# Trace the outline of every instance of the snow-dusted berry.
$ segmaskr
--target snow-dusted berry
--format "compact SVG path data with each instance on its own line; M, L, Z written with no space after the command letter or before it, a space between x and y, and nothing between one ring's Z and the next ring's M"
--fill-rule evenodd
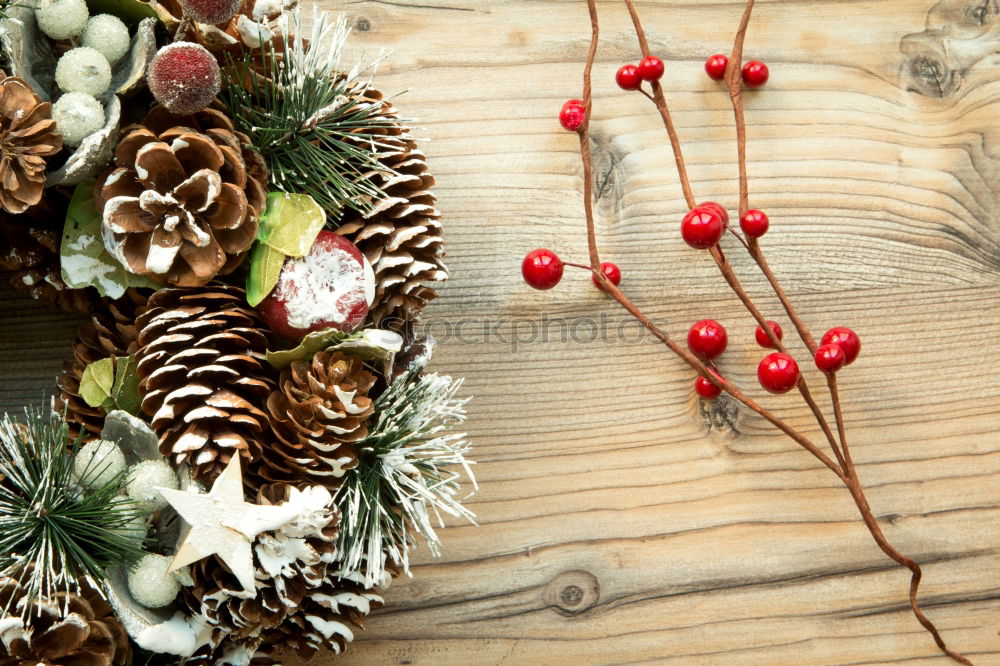
M129 50L130 40L128 29L120 19L110 14L100 14L89 19L83 32L82 41L83 46L96 50L104 56L109 63L115 63Z
M242 0L180 0L181 7L186 15L201 23L216 24L226 22L236 14L242 4Z
M73 462L73 471L80 485L91 488L103 487L112 481L125 470L125 461L124 454L116 443L105 440L94 440L83 446L77 453Z
M374 290L374 275L366 268L364 256L355 245L341 235L323 230L318 236L309 254L303 257L286 259L275 288L259 305L258 309L265 322L274 333L289 340L299 340L310 332L335 328L347 332L362 324L367 314Z
M207 107L218 93L221 87L221 73L218 63L209 51L201 45L188 42L174 42L161 49L154 57L149 66L147 73L147 81L150 89L157 101L173 113L181 115L193 114Z
M176 472L165 460L148 460L139 463L129 470L126 483L126 494L136 502L141 510L148 512L156 511L167 506L167 501L157 488L163 487L173 489L179 489L179 483Z
M36 18L39 28L50 38L56 40L64 40L78 36L85 28L89 14L85 0L41 0L36 12Z
M105 92L111 84L111 69L108 61L102 53L92 48L86 47L79 47L69 51L62 56L56 65L55 78L58 87L65 92L76 92L83 93L96 97Z
M64 143L71 147L77 146L87 137L103 127L105 123L105 115L103 106L92 96L84 93L70 92L61 96L52 107L52 116L55 121L58 132L62 135Z
M166 556L154 554L146 554L128 573L128 586L132 596L137 603L149 608L160 608L171 604L180 590L181 586L176 576L167 572L173 559Z

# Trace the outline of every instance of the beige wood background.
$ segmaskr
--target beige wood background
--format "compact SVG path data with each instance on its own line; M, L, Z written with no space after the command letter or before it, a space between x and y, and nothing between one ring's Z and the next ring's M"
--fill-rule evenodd
M534 246L549 246L568 258L585 256L580 172L574 136L561 132L554 118L563 100L577 95L589 29L583 0L367 0L341 5L354 21L356 48L396 50L381 69L380 86L390 93L410 89L397 103L422 123L447 225L452 280L427 312L428 326L441 340L436 369L465 377L481 490L470 502L480 526L454 525L442 532L448 548L440 560L421 555L412 580L399 581L341 664L946 664L904 604L908 576L878 552L834 476L765 423L723 400L707 408L692 397L692 373L633 327L580 275L571 274L552 292L532 292L519 279L519 259ZM1000 664L1000 288L1000 25L996 0L763 0L748 34L747 56L769 62L772 82L747 96L752 203L771 213L773 231L763 242L773 265L817 334L836 323L853 326L864 340L863 357L843 374L845 408L859 471L890 540L925 564L924 605L952 645L980 664ZM600 239L604 256L622 266L626 291L679 337L694 320L712 315L728 325L732 342L721 367L755 394L753 323L728 293L707 256L684 247L677 232L683 206L664 136L647 100L614 87L613 71L638 55L620 2L600 2L604 35L595 72ZM735 151L728 98L700 69L706 55L727 50L743 5L737 1L640 2L654 50L667 61L666 85L699 197L735 206ZM74 322L5 294L0 325L0 405L8 409L42 395L69 347ZM801 402L790 395L764 400L798 427L816 432ZM763 282L734 248L729 253L768 314L778 314Z

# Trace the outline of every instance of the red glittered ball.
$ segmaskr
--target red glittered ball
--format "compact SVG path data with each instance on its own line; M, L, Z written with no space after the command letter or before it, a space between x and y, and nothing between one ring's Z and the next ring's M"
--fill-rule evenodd
M581 100L577 99L572 99L564 103L559 115L559 120L562 127L569 131L576 131L582 126L585 119L585 108Z
M697 322L690 328L687 338L687 343L691 352L704 359L710 360L719 357L725 350L728 343L728 337L725 328L717 321L710 319L706 319Z
M725 224L723 216L713 207L698 206L687 213L682 221L681 232L683 240L690 246L696 249L707 249L713 247L720 241L725 230Z
M221 74L219 66L213 55L204 47L198 44L187 42L174 42L159 50L150 62L147 72L147 81L149 88L156 100L171 112L178 115L188 115L193 114L207 107L215 98L221 87Z
M799 378L799 369L795 360L788 354L777 352L768 355L761 361L758 367L758 379L763 388L769 392L776 394L786 393L796 386Z
M184 14L200 22L210 24L218 24L226 22L236 14L242 4L242 0L179 0Z
M823 336L821 340L821 345L836 344L844 351L845 357L845 366L854 362L860 353L861 347L861 343L859 337L852 329L845 327L834 327L827 331Z
M537 290L546 290L555 287L560 281L563 275L564 265L560 258L550 250L542 248L529 252L522 261L522 275L526 283Z
M611 262L602 262L600 266L601 273L614 285L617 286L621 283L622 277L621 271L617 265ZM598 279L597 276L592 274L592 280L597 287L603 291L604 288Z

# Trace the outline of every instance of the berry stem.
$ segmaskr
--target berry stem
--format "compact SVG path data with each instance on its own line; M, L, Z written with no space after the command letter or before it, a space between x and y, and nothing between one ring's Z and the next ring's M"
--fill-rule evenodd
M578 131L583 168L584 190L583 195L587 229L587 236L590 267L596 276L600 273L600 259L597 246L593 207L593 169L590 145L589 129L592 107L592 86L591 79L599 38L599 24L595 0L588 0L588 9L591 22L592 36L583 76L583 90L584 120Z

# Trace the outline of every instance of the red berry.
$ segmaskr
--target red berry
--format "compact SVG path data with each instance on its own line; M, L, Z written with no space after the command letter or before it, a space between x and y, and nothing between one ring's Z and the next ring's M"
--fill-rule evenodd
M172 113L180 115L188 115L193 114L207 107L215 98L221 87L221 72L215 57L202 45L189 42L174 42L160 49L150 62L147 72L147 84L155 99Z
M694 386L696 392L702 399L709 400L713 400L719 396L722 392L722 388L716 385L704 376L700 376L696 378Z
M769 225L769 217L763 212L756 209L750 209L743 214L740 219L740 227L749 238L758 238L764 235L768 231Z
M769 71L767 66L762 62L753 60L744 64L742 70L742 79L747 86L756 88L762 86L768 81L769 75Z
M575 99L571 99L564 104L559 115L559 121L563 128L569 131L577 131L582 125L585 119L585 108L581 100Z
M690 246L697 249L707 249L713 247L720 241L725 230L725 223L722 216L714 208L706 208L699 206L688 212L682 220L681 229L682 238Z
M770 337L762 327L758 325L755 332L755 338L758 345L765 348L773 348L774 346ZM781 340L783 336L783 332L781 326L776 322L768 320L767 323L778 340Z
M616 82L623 90L637 90L641 88L642 80L637 66L633 64L625 64L616 72Z
M727 347L728 337L725 329L719 322L709 319L696 322L690 329L687 338L688 346L692 353L704 359L711 360L721 355Z
M727 224L729 220L728 212L726 210L721 204L711 201L699 203L697 208L706 208L714 211L718 213L722 219L723 223Z
M716 54L709 57L705 63L705 70L709 77L715 80L721 80L724 78L728 60L727 56L723 54Z
M298 341L310 332L335 328L346 333L363 324L374 295L374 275L360 250L344 236L328 231L321 231L309 253L303 257L287 258L280 272L277 285L258 306L261 316L270 329L281 338Z
M787 354L777 352L768 355L761 361L758 367L758 379L763 388L772 393L779 394L786 393L796 386L799 378L799 369L795 360Z
M638 65L638 72L641 79L648 82L657 81L663 76L665 68L663 61L657 57L653 56L647 56L642 59Z
M821 345L835 344L843 350L845 357L845 365L849 365L855 361L859 354L861 349L861 343L859 338L855 332L849 328L845 327L833 327L822 336Z
M522 263L522 275L527 284L536 289L545 290L555 287L561 280L564 268L563 263L555 253L547 249L541 248L529 252L525 257Z
M617 265L611 262L602 262L600 268L602 273L610 282L616 286L620 284L622 277L621 271ZM592 279L594 283L599 289L603 290L603 287L597 278L597 276L592 274Z
M846 357L844 351L838 344L832 343L823 345L818 348L814 357L815 363L818 369L825 373L834 373L841 369L845 365Z
M241 0L180 0L180 4L185 14L199 22L210 24L219 24L227 21L235 15L242 4Z

